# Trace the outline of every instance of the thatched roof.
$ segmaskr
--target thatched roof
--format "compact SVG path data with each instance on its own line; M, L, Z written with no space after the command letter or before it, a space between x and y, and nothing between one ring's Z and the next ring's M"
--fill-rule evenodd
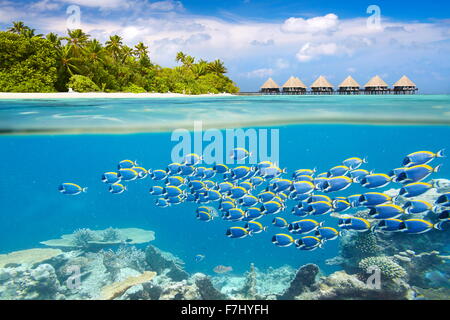
M275 89L279 88L278 84L271 78L269 78L261 87L261 89Z
M376 75L365 84L365 87L388 87L388 84L382 79L377 75Z
M311 86L311 88L321 88L325 87L329 88L333 88L333 85L328 82L328 80L323 76L319 76L313 83Z
M340 89L342 87L360 87L359 83L354 80L351 76L349 76L339 85Z
M416 87L416 84L410 80L407 76L404 75L392 86L397 87Z
M305 85L299 78L291 76L286 82L283 86L283 88L305 88L306 90L306 86Z

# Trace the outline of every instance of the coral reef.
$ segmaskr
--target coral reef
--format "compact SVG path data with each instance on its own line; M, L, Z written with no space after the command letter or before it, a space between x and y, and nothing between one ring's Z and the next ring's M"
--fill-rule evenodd
M278 300L292 300L297 296L302 294L303 292L311 290L315 284L316 278L320 271L318 266L314 264L308 264L299 268L296 274L294 279L291 281L290 285L286 291L282 295L278 296Z
M165 252L155 247L156 246L149 245L145 251L145 259L149 269L154 271L158 273L163 273L164 269L169 269L167 276L171 278L176 281L184 280L188 278L189 274L183 270L183 266L184 262L182 260L167 252Z
M120 239L120 231L111 227L108 228L101 232L102 241L108 242L112 242L116 241Z
M381 271L381 276L389 280L406 277L407 273L405 269L395 262L394 262L392 258L385 256L378 256L372 257L365 258L360 261L358 265L361 270L361 274L367 275L368 272L372 272L374 267Z
M119 282L115 282L106 286L102 288L101 293L101 300L111 300L116 298L120 296L131 287L144 283L149 281L156 276L156 272L147 271L137 276L131 276Z
M28 268L25 266L13 267L0 269L0 299L9 299L29 300L33 299L42 300L55 299L59 300L65 298L61 292L60 294L61 286L57 278L55 270L50 264L41 264L34 268Z
M115 229L110 227L104 230L92 230L85 228L76 230L73 234L63 234L60 239L53 239L40 242L47 246L64 250L72 250L79 249L85 251L97 251L103 248L113 247L122 244L129 244L127 245L146 243L154 240L155 236L153 231L145 230L137 228L133 228Z
M321 277L315 285L309 287L314 289L312 290L306 290L295 299L304 300L387 300L398 300L411 299L414 297L414 293L407 283L403 281L392 282L392 284L388 286L384 286L380 289L369 286L355 275L348 274L344 271L338 271L327 277Z
M222 293L214 287L211 281L211 278L203 274L199 273L193 275L193 278L197 287L198 287L200 295L203 300L226 300L230 298L226 295Z
M0 254L0 268L12 265L28 264L33 265L45 262L45 261L57 256L63 252L59 249L43 248L36 248L34 249L30 249L12 252L7 254Z
M89 247L89 242L98 240L97 239L96 234L91 230L87 228L82 228L74 231L73 236L72 242L76 247L87 248Z

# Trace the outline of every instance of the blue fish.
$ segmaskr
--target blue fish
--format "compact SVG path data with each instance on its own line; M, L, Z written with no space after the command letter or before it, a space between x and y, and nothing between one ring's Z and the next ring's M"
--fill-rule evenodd
M303 220L295 221L288 225L288 230L293 233L301 234L305 234L314 231L318 228L323 225L323 222L318 222L314 220L310 219L305 219Z
M383 232L398 232L403 230L404 228L403 220L398 219L394 219L390 218L392 219L386 219L379 221L377 225L373 227L375 231L379 230Z
M405 226L405 228L402 232L413 234L419 234L427 232L431 230L436 227L431 222L421 219L408 219L403 222Z
M344 176L338 176L336 177L332 177L326 180L323 185L322 187L323 191L328 192L332 192L341 191L346 189L351 186L351 185L353 181L351 178Z
M201 162L203 159L202 160L202 156L199 155L194 153L190 153L192 154L187 154L184 158L183 164L189 166L194 166Z
M166 171L161 169L158 169L154 170L148 170L148 172L150 176L153 180L158 181L166 179L168 175Z
M152 186L150 189L149 193L152 195L160 196L163 195L164 191L164 188L160 186Z
M425 201L421 200L409 200L404 204L403 208L404 208L406 213L411 214L416 214L423 213L428 211L432 211L433 209L432 205Z
M131 168L138 165L136 162L136 161L127 160L123 160L121 161L120 161L118 165L118 169Z
M284 218L279 217L275 217L272 222L273 225L280 228L284 228L288 227L289 224L288 223Z
M317 248L322 246L323 242L323 240L318 238L319 237L311 236L306 236L299 239L295 240L295 244L298 249L303 250L313 250Z
M262 204L261 208L261 212L265 214L275 214L285 209L284 205L276 201L270 201Z
M363 218L357 217L352 217L348 218L340 219L339 220L338 224L341 229L352 230L359 232L363 232L367 231L371 229L371 225L370 222Z
M392 201L391 197L383 193L375 192L369 192L362 194L359 199L359 204L367 207L370 207L382 204L388 203Z
M366 176L360 180L360 184L364 187L370 189L381 188L388 185L392 180L392 177L389 176L385 174L376 174L372 173L372 174Z
M229 172L229 170L230 170L228 166L224 164L215 164L212 169L217 173L223 174Z
M137 179L139 175L137 171L133 169L129 168L118 169L118 177L123 181L131 181Z
M260 208L256 207L249 207L245 212L245 220L249 221L258 219L264 216L264 214L262 213Z
M352 157L347 159L342 162L343 165L348 167L352 170L357 169L364 163L367 163L367 158L364 158L362 159L358 157Z
M276 246L283 247L287 247L293 244L295 241L293 237L287 234L275 234L272 238L272 244L273 242Z
M229 227L226 232L226 236L230 237L231 238L243 238L249 235L252 235L252 232L247 230L247 229L240 227Z
M409 198L410 197L415 197L421 195L429 190L434 187L432 184L423 182L414 182L416 183L411 183L403 186L400 190L399 195L405 197Z
M369 216L373 219L390 219L397 218L403 215L405 212L403 208L397 205L393 204L383 204L372 207L369 212Z
M345 176L350 170L350 168L344 165L340 165L342 166L336 166L332 168L328 171L328 177L332 177Z
M336 229L329 227L320 227L316 230L315 235L317 237L326 240L335 240L341 233L341 232L336 230Z
M397 174L396 182L403 183L405 183L418 182L423 180L433 173L438 172L439 172L440 169L442 165L443 164L439 165L434 168L428 165L417 165L406 168L403 172L398 175Z
M117 172L104 172L106 173L102 174L102 181L106 183L111 184L115 183L120 182L121 179L119 177Z
M242 148L238 147L240 148L235 148L231 150L229 155L231 159L236 160L243 160L251 156L252 154L244 148Z
M78 185L74 183L62 183L58 188L59 191L64 194L69 195L77 195L81 193L82 192L87 192L87 187L83 188Z
M331 202L322 201L318 201L316 202L312 202L306 205L305 209L309 214L314 215L323 215L328 213L332 211L333 207Z
M251 232L255 234L260 233L267 230L267 227L262 225L260 222L254 221L250 221L248 222L247 222L244 228Z
M169 164L166 171L171 175L176 175L181 173L182 171L182 166L184 166L180 163L173 163Z
M412 153L406 156L403 161L403 165L408 167L416 165L425 164L426 164L436 158L444 157L444 148L436 153L435 153L428 151L420 151Z

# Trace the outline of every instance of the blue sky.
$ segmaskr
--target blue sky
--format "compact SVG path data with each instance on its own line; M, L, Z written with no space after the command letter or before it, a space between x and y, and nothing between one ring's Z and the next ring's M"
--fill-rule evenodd
M53 31L63 35L68 27L66 10L72 4L80 7L80 27L93 36L105 41L112 34L120 34L130 46L142 40L149 46L152 60L164 66L175 66L174 55L180 50L199 58L224 60L229 70L229 76L245 91L255 91L270 76L281 85L292 75L300 77L307 86L319 75L325 75L336 87L347 75L351 75L363 86L373 75L380 75L388 84L392 84L405 73L418 85L422 93L450 93L450 2L446 1L348 1L222 0L162 0L158 1L136 0L44 0L21 1L0 0L0 27L5 28L14 20L21 20L42 33ZM377 5L376 11L366 9L372 5ZM379 20L374 15L379 10Z

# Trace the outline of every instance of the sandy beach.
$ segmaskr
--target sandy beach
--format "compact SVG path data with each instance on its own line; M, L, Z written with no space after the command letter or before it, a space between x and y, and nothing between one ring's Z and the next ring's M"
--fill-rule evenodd
M114 98L128 99L135 98L180 98L184 97L188 98L203 97L228 97L233 95L228 93L214 94L190 95L174 93L121 93L123 92L115 93L96 92L88 93L67 92L47 93L20 93L0 92L0 100L3 99L73 99Z

